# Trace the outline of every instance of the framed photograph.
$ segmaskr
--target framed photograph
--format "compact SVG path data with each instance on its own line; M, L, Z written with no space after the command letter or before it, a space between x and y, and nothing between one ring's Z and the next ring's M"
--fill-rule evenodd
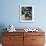
M33 22L34 20L34 6L32 5L20 5L20 22Z

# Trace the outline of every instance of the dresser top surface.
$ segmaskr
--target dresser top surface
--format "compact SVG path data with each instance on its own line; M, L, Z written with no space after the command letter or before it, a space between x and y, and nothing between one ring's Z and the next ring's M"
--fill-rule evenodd
M15 29L17 30L13 33L19 32L23 32L28 33L23 29ZM27 31L30 33L45 33L42 31L35 31L31 32L33 31ZM12 33L14 32L9 32ZM8 34L8 31L7 32Z

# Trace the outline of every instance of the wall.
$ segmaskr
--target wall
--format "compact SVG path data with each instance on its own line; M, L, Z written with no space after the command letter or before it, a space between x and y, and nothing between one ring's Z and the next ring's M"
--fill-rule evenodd
M2 24L6 26L10 24L12 24L17 28L25 28L34 27L38 27L39 25L46 28L46 20L45 22L46 18L46 8L45 3L46 5L46 0L22 0L24 1L20 0L1 0L1 9L0 22L0 26ZM23 4L24 6L25 4L28 5L33 5L34 7L34 11L35 21L30 23L21 23L19 19L21 19L19 17L20 13L19 15L20 11L19 6Z

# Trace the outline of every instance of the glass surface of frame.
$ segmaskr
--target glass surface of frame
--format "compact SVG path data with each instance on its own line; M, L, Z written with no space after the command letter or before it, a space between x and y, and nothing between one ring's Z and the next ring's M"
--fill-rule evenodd
M20 22L33 22L34 20L34 6L32 5L20 5Z

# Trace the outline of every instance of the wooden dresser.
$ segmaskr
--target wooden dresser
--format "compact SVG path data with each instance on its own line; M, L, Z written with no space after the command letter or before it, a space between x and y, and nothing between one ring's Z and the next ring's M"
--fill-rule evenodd
M45 34L44 32L25 32L21 30L21 33L20 30L17 31L19 32L3 32L3 40L2 45L5 46L44 46L44 43L45 39L44 41L45 37L44 38Z

